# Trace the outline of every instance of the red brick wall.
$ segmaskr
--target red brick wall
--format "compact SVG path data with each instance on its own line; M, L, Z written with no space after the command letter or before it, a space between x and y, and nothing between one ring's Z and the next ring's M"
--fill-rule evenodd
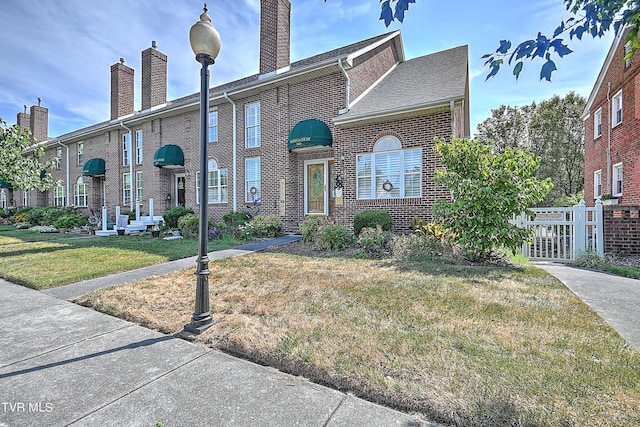
M605 206L603 210L604 222L604 249L605 253L611 253L626 256L636 256L640 255L640 206Z
M166 103L167 93L167 55L152 47L142 51L142 82L141 105L141 110L146 110L155 106Z
M110 118L113 119L134 113L134 70L122 63L111 65L111 114Z
M352 68L347 71L351 81L350 99L353 101L365 91L392 67L398 60L395 44L389 43L385 43L355 60Z
M260 74L265 74L290 65L290 18L291 4L289 0L261 0L260 43L260 61L259 66Z

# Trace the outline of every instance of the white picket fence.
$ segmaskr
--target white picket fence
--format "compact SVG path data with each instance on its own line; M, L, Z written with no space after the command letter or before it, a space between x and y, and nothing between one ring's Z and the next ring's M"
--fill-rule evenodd
M578 254L588 249L592 249L602 256L604 252L603 227L603 210L601 202L597 199L595 207L587 207L583 199L577 206L562 208L532 208L533 216L523 214L514 218L511 222L521 227L533 229L533 237L531 241L523 244L522 249L522 254L533 260L539 260L569 262L575 259Z

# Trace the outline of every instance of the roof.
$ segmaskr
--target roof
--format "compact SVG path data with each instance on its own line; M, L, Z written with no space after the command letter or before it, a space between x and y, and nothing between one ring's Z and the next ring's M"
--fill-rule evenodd
M464 45L398 63L396 67L379 81L371 90L353 104L348 112L334 119L335 124L351 122L373 117L390 116L405 112L436 107L460 99L465 99L467 87L468 73L468 46Z
M366 52L379 43L389 40L394 40L403 61L404 53L400 31L396 30L363 40L300 60L291 63L289 69L285 72L262 78L259 73L214 87L210 88L210 99L224 99L224 94L232 95L273 83L335 64L336 72L338 68L337 63L339 58L345 59L349 57L355 57ZM64 134L56 138L50 138L48 142L53 143L83 137L90 134L110 128L119 127L121 122L128 124L134 121L142 120L151 115L162 114L171 114L176 110L198 105L200 101L200 93L198 92L174 100L148 110L136 112L132 115L102 122Z

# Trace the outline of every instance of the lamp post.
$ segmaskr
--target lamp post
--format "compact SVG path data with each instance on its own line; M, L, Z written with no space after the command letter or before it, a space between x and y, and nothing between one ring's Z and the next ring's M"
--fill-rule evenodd
M208 196L208 157L207 122L209 106L209 66L215 63L215 59L220 51L221 43L219 34L212 24L205 3L200 19L191 27L189 36L192 49L196 56L196 60L202 65L201 70L200 134L200 159L199 196L200 200L199 213L199 253L197 261L197 269L195 273L197 277L196 290L195 310L190 323L185 325L184 331L194 334L200 334L212 325L214 321L210 310L209 293L209 262L207 245L208 241L208 218L207 214Z

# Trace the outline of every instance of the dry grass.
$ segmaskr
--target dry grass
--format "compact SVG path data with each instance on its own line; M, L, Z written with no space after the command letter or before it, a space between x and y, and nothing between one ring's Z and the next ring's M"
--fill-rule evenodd
M211 263L210 284L212 308L217 324L196 339L199 343L267 364L390 406L420 413L432 421L456 425L640 425L640 356L584 304L545 272L531 268L505 268L444 265L432 262L409 262L309 257L272 253L263 253ZM195 279L191 269L178 273L142 281L90 295L79 302L170 334L180 332L192 313Z

